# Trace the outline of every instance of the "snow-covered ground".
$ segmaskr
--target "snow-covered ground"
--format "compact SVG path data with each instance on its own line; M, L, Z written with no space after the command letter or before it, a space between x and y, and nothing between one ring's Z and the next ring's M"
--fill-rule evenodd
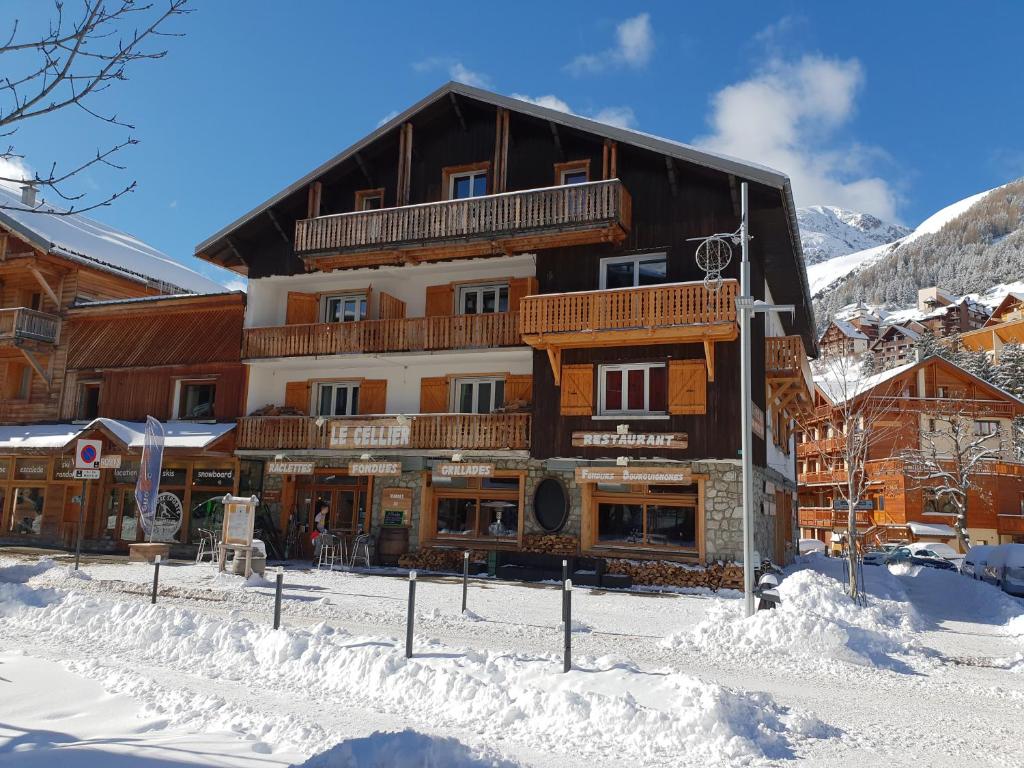
M561 672L560 592L556 586L472 580L467 615L460 615L460 579L422 575L418 586L415 657L403 657L408 582L398 575L309 571L297 564L286 571L282 630L272 630L273 584L216 573L210 565L169 564L161 568L161 594L156 607L148 602L153 567L108 558L87 560L79 574L57 561L25 553L0 558L0 765L209 765L424 766L587 766L786 765L797 760L815 766L1023 765L1020 740L1024 719L1024 601L948 572L867 570L868 605L856 607L842 592L840 562L813 555L790 571L781 586L782 608L743 620L737 594L574 591L573 672Z

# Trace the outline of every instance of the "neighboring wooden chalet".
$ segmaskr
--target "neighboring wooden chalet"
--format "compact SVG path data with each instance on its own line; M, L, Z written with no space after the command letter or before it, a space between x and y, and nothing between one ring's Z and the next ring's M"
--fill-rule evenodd
M877 333L877 328L872 328L876 332L870 335L869 330L860 328L855 322L838 319L834 319L829 322L819 339L818 344L822 357L828 357L841 356L850 357L862 354L867 350L870 343Z
M224 404L233 399L236 405L215 414L227 422L226 430L233 433L244 372L237 360L244 301L234 297L234 330L223 298L207 309L190 293L224 288L131 237L80 215L64 216L44 204L35 212L0 209L0 525L0 539L43 544L70 544L74 537L82 485L72 480L72 443L92 420L109 416L122 435L132 434L132 424L151 414L165 419L171 416L171 401L162 402L171 369L153 368L174 359L180 363L179 374L188 371L189 355L205 345L218 346L218 360L234 363L234 390L224 392ZM102 524L105 489L94 483L87 506L91 536ZM110 444L127 458L140 447L129 441ZM18 196L0 186L0 199L16 207L20 202ZM235 466L231 441L219 446L225 460Z
M267 462L264 498L277 506L283 524L306 533L319 506L330 508L329 527L343 535L370 529L390 555L407 548L427 555L460 550L499 551L506 567L550 533L568 554L700 560L739 557L739 366L735 300L740 256L737 249L718 292L705 288L691 238L737 230L740 182L750 182L753 287L757 298L797 306L796 318L773 314L754 323L754 361L759 552L784 560L792 550L795 480L791 433L793 412L809 403L807 356L817 349L788 178L772 170L451 82L197 246L196 255L250 277L242 356L248 367L247 415L239 422L238 455Z
M921 338L924 328L912 320L905 325L889 325L882 328L878 336L867 348L875 355L875 364L878 369L886 369L916 361L915 348L915 343Z
M906 364L872 378L872 386L857 394L857 398L875 398L884 410L874 423L885 432L885 440L873 445L866 464L868 499L872 509L858 512L858 529L869 541L915 537L947 541L956 547L952 510L948 499L938 498L909 472L901 456L905 451L919 448L921 431L934 428L934 414L962 410L975 419L976 435L1010 436L1012 419L1024 413L1023 402L935 355L922 362ZM800 435L797 450L799 466L801 536L826 539L826 534L846 528L846 511L834 511L833 502L842 497L835 486L847 482L847 469L838 469L829 457L842 455L844 440L830 423L836 419L833 404L819 387L817 394L815 416ZM974 544L1024 541L1024 465L1014 461L1009 448L1004 461L992 462L981 480L982 490L969 496L967 525Z
M1024 295L1010 292L1004 299L981 328L961 334L955 342L962 348L974 351L984 351L991 354L994 363L999 363L1002 347L1009 343L1024 343Z

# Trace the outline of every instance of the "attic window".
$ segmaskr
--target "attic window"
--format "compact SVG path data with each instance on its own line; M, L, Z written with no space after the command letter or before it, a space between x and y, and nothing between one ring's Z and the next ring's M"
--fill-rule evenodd
M449 200L453 200L484 196L488 194L488 175L490 163L485 162L465 165L445 167L442 172L445 191Z
M589 181L589 173L590 159L555 164L555 185L567 185L585 183Z

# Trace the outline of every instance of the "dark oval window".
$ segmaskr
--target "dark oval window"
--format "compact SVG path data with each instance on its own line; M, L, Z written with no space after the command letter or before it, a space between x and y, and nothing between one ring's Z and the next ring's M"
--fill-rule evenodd
M534 499L534 515L539 525L548 533L557 533L563 529L567 521L569 509L567 495L561 482L554 478L546 478L539 483L536 489Z

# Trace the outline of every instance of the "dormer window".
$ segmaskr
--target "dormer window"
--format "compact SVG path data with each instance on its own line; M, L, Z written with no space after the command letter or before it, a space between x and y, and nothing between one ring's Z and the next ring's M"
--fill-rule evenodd
M489 163L485 162L459 166L453 166L443 169L443 176L446 194L449 200L468 199L468 198L484 196L488 194L488 181Z
M384 206L384 188L360 190L355 193L355 211L369 211L382 209Z
M579 160L563 163L559 163L555 164L555 181L556 185L568 185L585 183L589 181L589 160Z

